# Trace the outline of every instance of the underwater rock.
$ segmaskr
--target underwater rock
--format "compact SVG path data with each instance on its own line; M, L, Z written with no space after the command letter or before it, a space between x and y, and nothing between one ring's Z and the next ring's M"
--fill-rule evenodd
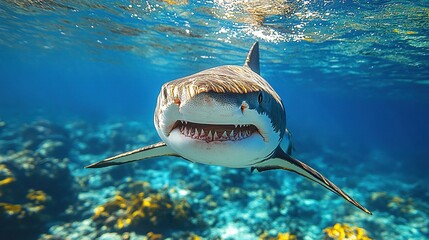
M20 145L20 144L15 141L4 140L0 139L0 154L8 155L7 154L9 153L18 151L21 146Z
M15 132L12 125L11 127L10 124L6 124L5 122L0 121L0 154L4 154L5 155L9 153L10 152L15 152L19 150L22 144L20 140L19 139L19 134L16 130Z
M49 157L57 158L61 159L67 157L70 151L70 145L63 142L61 141L48 139L46 140L45 140L40 144L36 150L36 154L37 154L44 158Z
M374 192L368 200L368 204L372 209L385 212L396 215L404 217L408 217L415 211L414 202L411 197L406 198L399 196L394 196L385 192Z
M74 180L67 166L67 159L43 158L34 152L29 150L24 150L4 159L0 165L0 232L5 233L9 236L14 236L18 239L33 239L39 234L45 230L49 221L54 219L58 221L62 218L67 207L75 203L77 194L74 184Z
M234 201L242 201L247 200L248 197L246 192L244 189L237 187L230 187L225 189L223 195L222 195L224 199Z
M242 169L236 170L238 169L229 169L225 168L221 173L222 180L223 179L224 179L223 183L227 183L225 185L225 187L229 185L229 186L233 185L234 186L241 186L244 184L244 180L245 180L248 173L247 171L242 171Z
M424 202L429 203L429 187L427 183L423 182L420 182L416 184L409 190L411 196L421 199Z
M116 233L105 233L98 238L100 240L122 240L122 236Z
M131 142L124 133L128 131L126 130L122 124L118 123L119 124L114 124L103 126L101 130L88 129L88 131L93 133L86 134L82 136L81 141L83 143L81 147L81 152L85 154L95 154L95 155L104 153L108 151L123 151L127 144Z
M63 142L63 146L68 146L70 149L69 135L68 131L64 128L47 121L39 121L23 127L21 131L21 136L24 143L24 148L31 150L36 150L42 142L49 139Z
M86 154L95 154L95 155L104 153L105 152L110 148L110 144L107 139L102 136L100 136L93 134L88 134L83 141L84 145L82 146L81 153Z

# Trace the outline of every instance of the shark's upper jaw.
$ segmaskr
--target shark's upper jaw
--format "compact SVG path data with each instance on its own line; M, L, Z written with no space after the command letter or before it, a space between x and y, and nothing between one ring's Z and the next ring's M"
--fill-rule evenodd
M223 142L228 141L239 141L248 138L254 134L258 134L262 137L259 132L258 128L252 124L205 124L178 120L174 125L169 134L175 129L178 129L183 136L197 140L204 141L208 143L215 141Z

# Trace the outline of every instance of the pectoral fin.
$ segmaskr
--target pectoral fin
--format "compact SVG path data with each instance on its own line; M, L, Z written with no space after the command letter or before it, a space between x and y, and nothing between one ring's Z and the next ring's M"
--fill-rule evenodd
M318 183L326 188L331 191L339 195L366 213L372 215L372 213L348 195L342 190L333 183L318 172L309 166L302 162L292 157L287 154L280 148L278 148L271 158L257 164L252 167L252 170L257 169L259 172L268 170L279 169L292 171L301 175L313 181Z
M145 159L150 158L162 156L178 156L176 152L175 152L163 142L158 143L141 148L120 154L86 166L86 168L99 168L127 163Z

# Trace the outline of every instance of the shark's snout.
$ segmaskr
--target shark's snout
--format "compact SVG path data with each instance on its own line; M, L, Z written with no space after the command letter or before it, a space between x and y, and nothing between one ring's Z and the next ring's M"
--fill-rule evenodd
M180 106L179 112L183 120L200 123L233 124L245 123L245 119L242 118L241 103L239 99L238 100L239 96L223 94L216 94L212 92L199 94Z

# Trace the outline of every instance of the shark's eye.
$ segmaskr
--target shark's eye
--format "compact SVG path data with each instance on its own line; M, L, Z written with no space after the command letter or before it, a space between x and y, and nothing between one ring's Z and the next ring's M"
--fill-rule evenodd
M260 105L261 104L263 99L262 93L259 93L258 97L258 101Z

